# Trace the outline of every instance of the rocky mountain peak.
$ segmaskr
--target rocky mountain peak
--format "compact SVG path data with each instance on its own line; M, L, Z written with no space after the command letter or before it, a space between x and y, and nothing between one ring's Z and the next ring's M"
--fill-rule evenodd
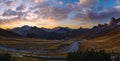
M113 17L112 17L109 24L111 25L115 23L116 21L117 20Z

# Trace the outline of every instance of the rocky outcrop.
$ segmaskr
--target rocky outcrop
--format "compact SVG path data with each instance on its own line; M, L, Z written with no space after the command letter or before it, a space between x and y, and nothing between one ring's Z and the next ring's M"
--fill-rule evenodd
M112 17L109 24L111 25L115 23L116 21L117 20L113 17Z
M83 37L85 38L94 38L105 35L107 33L114 30L115 29L119 27L120 27L120 18L118 19L114 19L116 18L112 17L108 25L107 23L104 24L98 24L98 25L93 27L93 28L89 30L89 32L81 34L86 36Z

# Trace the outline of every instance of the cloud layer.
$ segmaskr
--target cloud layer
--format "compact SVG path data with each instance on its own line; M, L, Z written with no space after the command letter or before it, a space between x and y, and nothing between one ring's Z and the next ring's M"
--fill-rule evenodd
M1 13L0 18L0 24L7 23L12 23L11 20L14 22L14 20L20 20L16 22L20 22L23 21L32 22L30 21L34 22L38 22L39 20L39 23L44 22L44 23L48 21L49 22L63 23L62 25L66 24L65 22L69 21L69 24L73 24L72 22L70 23L70 21L74 21L74 24L77 24L76 26L81 25L79 26L83 26L82 22L83 23L89 24L92 23L90 24L95 24L107 22L106 20L107 20L112 17L116 17L120 16L120 9L119 0L115 1L114 5L109 7L105 6L105 7L100 5L100 3L108 2L108 0L73 0L75 1L71 0L65 0L67 1L63 0L0 0L0 15ZM61 24L60 25L56 25L56 26L60 26ZM56 23L51 23L54 24ZM79 24L78 22L79 20ZM3 7L5 8L2 8Z

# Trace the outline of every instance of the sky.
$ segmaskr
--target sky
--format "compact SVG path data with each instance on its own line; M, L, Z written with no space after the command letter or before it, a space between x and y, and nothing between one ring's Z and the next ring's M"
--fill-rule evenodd
M9 29L17 27L20 27L25 25L41 27L50 28L58 27L58 26L74 28L80 28L78 27L88 28L92 27L98 24L101 24L108 23L111 17L113 17L118 18L120 15L120 0L0 0L0 28L6 29L10 28Z

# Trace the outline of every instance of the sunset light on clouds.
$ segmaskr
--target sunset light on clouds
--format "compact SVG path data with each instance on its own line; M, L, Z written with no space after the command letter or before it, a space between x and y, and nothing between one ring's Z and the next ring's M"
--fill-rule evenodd
M100 23L107 23L112 16L116 17L120 16L120 0L0 0L0 28L5 28L3 29L11 28L20 27L25 25L41 27L49 28L53 28L59 26L74 28L84 27L87 28L91 27Z

